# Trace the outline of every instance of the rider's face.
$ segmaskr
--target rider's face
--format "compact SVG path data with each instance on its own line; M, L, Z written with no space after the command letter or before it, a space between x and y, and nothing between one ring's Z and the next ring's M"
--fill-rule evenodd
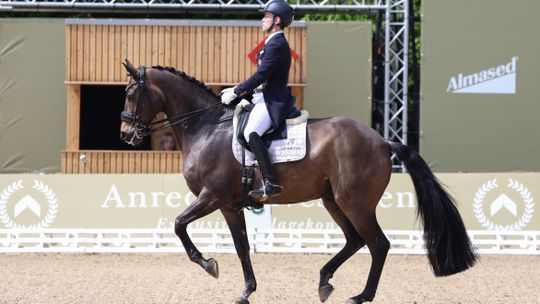
M272 13L266 11L261 21L262 30L265 32L269 31L272 25L274 17Z

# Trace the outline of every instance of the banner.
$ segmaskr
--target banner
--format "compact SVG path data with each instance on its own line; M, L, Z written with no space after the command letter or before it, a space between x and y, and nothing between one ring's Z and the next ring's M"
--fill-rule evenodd
M305 88L304 99L304 108L308 110L311 118L338 116L346 116L357 119L367 125L371 125L372 104L371 94L372 26L370 22L346 22L308 21L307 55L308 59L307 71L308 84Z
M66 137L66 109L67 97L64 83L65 63L65 32L63 19L39 18L0 18L0 173L50 172L60 172L60 151L65 147Z
M196 199L189 190L181 174L163 175L159 174L145 175L0 175L0 228L34 228L41 227L64 228L173 228L175 218ZM492 173L472 174L451 173L437 175L455 198L467 228L471 230L499 230L503 231L540 230L540 218L535 209L535 204L540 194L540 173ZM246 211L248 226L252 228L297 229L317 230L338 228L324 208L320 199L297 204L285 205L272 205L258 211ZM417 229L420 224L416 220L416 195L409 176L405 174L393 174L391 181L378 205L377 216L382 228L393 230L406 230ZM191 223L190 228L215 229L229 229L219 211Z
M540 8L540 2L532 0L507 1L499 0L479 0L475 1L458 0L454 1L423 1L421 83L422 95L420 114L421 133L420 140L421 153L436 172L473 172L540 171L540 164L537 160L540 150L538 115L540 108L539 97L540 41L531 37L538 37L537 13Z

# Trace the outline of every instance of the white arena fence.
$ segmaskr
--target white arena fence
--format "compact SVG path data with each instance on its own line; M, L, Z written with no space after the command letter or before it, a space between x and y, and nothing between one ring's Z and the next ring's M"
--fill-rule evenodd
M0 229L0 253L21 253L28 252L57 253L61 252L82 253L174 253L185 252L180 241L171 229L80 229L58 228L43 228L39 229ZM252 252L265 253L336 253L345 245L345 238L340 230L262 229L250 229L248 235ZM469 235L480 254L515 254L540 255L540 231L479 231L469 230ZM234 245L229 229L188 229L189 234L200 251L216 253L235 253ZM384 232L391 243L390 254L424 254L425 250L422 233L418 231L391 230ZM364 246L359 252L368 254L368 249Z

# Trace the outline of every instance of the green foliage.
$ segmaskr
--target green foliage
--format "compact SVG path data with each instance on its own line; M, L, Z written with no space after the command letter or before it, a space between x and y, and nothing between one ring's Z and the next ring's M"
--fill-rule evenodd
M351 13L347 14L307 14L302 16L300 20L305 21L372 21L374 15L368 14L370 15L355 13Z

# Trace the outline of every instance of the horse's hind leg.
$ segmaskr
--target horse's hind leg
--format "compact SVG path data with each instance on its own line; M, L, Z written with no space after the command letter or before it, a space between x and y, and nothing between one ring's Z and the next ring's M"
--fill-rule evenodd
M334 290L333 286L328 282L335 272L339 267L362 247L365 245L365 241L360 236L354 227L337 205L331 192L328 195L322 198L323 203L326 209L334 220L342 230L346 239L346 244L330 261L321 268L320 272L319 295L321 302L325 302Z
M245 284L244 289L240 297L235 302L235 304L249 304L248 298L256 289L256 285L257 285L252 266L249 253L249 242L247 236L245 218L242 210L239 214L236 210L221 209L222 214L223 214L231 232L234 244L242 266Z
M388 240L382 231L376 219L374 206L372 210L354 210L358 212L346 213L358 232L366 242L370 252L372 260L367 282L363 291L358 295L349 299L345 304L356 304L366 302L371 302L375 296L377 288L385 261L390 245Z

